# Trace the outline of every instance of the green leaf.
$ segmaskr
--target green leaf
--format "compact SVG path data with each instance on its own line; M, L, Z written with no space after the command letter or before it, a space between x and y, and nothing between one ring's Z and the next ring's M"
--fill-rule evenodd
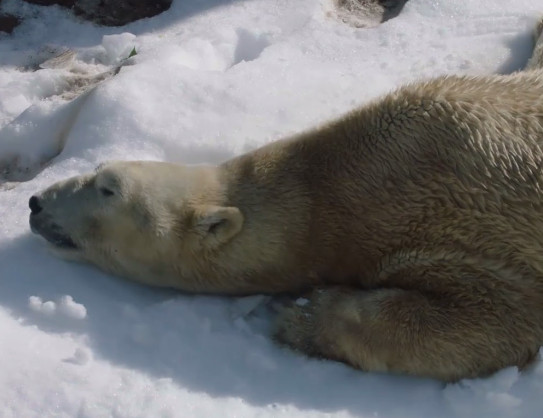
M127 59L132 57L138 54L137 53L137 52L135 47L134 46L130 53L128 57L127 58Z

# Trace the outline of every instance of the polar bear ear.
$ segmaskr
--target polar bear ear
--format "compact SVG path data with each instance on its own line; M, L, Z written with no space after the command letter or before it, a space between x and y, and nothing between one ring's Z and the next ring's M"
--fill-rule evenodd
M243 216L239 209L235 207L225 207L210 205L202 205L195 208L195 226L203 236L205 242L211 245L216 245L224 243L228 241L236 235L241 229L244 221Z

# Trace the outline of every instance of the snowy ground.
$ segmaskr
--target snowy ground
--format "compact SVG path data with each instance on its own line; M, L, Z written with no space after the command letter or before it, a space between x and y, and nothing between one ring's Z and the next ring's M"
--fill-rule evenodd
M43 241L29 233L27 197L58 179L91 170L99 162L112 159L156 159L188 163L217 162L330 118L410 80L446 73L507 73L522 67L531 53L531 29L543 9L543 0L410 0L399 17L373 29L354 29L329 17L330 0L178 0L165 14L120 28L100 28L79 21L61 8L32 6L17 0L6 0L1 7L28 18L11 36L0 34L0 172L12 180L30 180L0 184L0 417L228 417L327 416L350 417L540 417L543 388L543 362L520 374L513 367L487 379L445 385L431 380L363 373L337 363L305 358L273 344L269 337L271 309L254 298L239 299L182 295L124 282L86 266L68 263L52 257ZM77 80L111 70L123 62L120 73L73 103L65 100ZM67 47L77 52L68 66L47 65L33 72L53 52ZM136 46L137 56L122 62Z

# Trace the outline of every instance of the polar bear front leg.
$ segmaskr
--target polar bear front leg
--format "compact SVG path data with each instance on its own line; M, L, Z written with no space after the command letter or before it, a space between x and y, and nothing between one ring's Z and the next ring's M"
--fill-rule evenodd
M386 371L435 378L446 381L454 381L464 378L486 375L506 366L514 365L523 366L533 359L538 349L537 339L529 321L502 307L498 301L477 302L480 294L469 300L461 300L445 293L441 295L425 294L417 290L381 289L366 291L342 287L314 290L304 301L287 308L279 315L275 335L277 341L309 355L342 361L366 371Z

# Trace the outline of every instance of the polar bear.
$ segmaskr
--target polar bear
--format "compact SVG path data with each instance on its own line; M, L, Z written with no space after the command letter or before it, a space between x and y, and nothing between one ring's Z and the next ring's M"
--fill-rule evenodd
M64 180L29 198L31 228L66 256L94 264L107 271L148 284L192 292L237 295L286 292L305 295L308 303L288 306L278 315L275 340L309 355L338 360L367 371L388 371L452 381L489 374L505 366L525 366L534 358L543 340L543 70L542 30L526 71L507 76L465 77L449 76L409 85L321 127L270 144L217 166L184 166L159 162L113 162L100 165L94 173Z

